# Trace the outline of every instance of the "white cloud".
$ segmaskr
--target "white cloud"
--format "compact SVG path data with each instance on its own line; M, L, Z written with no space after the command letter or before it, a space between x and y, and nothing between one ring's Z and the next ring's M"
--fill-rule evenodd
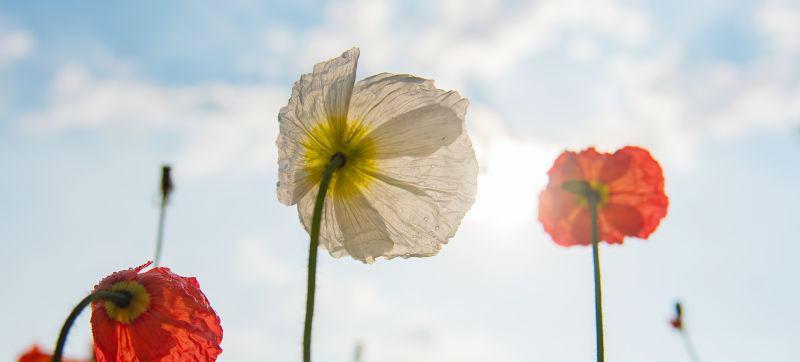
M4 31L0 28L0 71L10 66L14 63L28 56L35 49L35 39L31 34L23 30Z
M656 28L645 8L614 0L588 2L547 0L528 4L484 0L468 3L450 0L409 9L409 4L398 1L343 0L329 4L319 25L295 31L283 25L270 26L264 35L262 47L271 54L262 61L244 57L241 62L261 65L270 75L308 73L313 63L327 59L354 45L363 47L360 78L380 71L409 72L436 79L438 87L455 88L474 100L468 118L471 129L498 127L515 136L509 139L522 147L539 147L543 144L574 148L596 145L610 149L626 144L637 144L652 148L665 163L681 166L690 165L699 144L708 140L736 137L755 129L781 130L797 123L800 86L796 78L798 41L793 36L800 10L788 2L769 2L753 16L754 24L772 48L759 54L752 63L692 62L681 40L669 38L670 29ZM26 122L45 129L88 128L134 130L140 132L169 132L180 136L182 148L177 158L192 175L210 174L233 168L264 170L274 164L275 115L290 93L288 87L203 84L192 86L167 86L126 76L99 77L78 66L66 66L54 81L49 109L27 116ZM475 141L480 155L487 144L485 139ZM397 13L416 14L398 18Z
M239 279L249 286L283 287L291 283L302 280L301 276L294 269L289 266L280 258L275 256L268 248L269 243L259 238L246 238L236 242L236 259L235 263Z
M754 20L757 28L765 35L768 42L773 46L773 50L782 56L795 55L800 51L800 15L800 3L789 1L768 1L754 14Z
M323 23L297 36L297 44L302 44L284 66L306 71L310 62L329 58L354 45L362 47L363 64L368 68L399 72L411 70L433 74L446 83L458 85L466 79L477 79L488 82L495 76L523 65L527 59L559 44L572 34L585 33L626 47L642 45L649 39L652 31L645 13L613 0L587 2L575 1L539 1L534 3L514 4L492 0L472 1L447 1L426 3L410 11L416 15L397 17L397 13L409 13L408 3L392 0L383 1L348 0L334 2L328 6Z
M276 154L274 143L277 132L277 112L288 97L289 90L266 86L244 86L216 83L202 84L194 86L168 86L123 76L96 77L85 66L67 65L62 68L52 82L48 105L45 109L22 116L20 121L26 129L37 132L55 132L70 129L79 129L106 132L121 132L148 137L158 133L176 135L182 146L174 157L179 165L175 171L191 176L212 174L231 170L248 171L253 170L262 171L274 166Z

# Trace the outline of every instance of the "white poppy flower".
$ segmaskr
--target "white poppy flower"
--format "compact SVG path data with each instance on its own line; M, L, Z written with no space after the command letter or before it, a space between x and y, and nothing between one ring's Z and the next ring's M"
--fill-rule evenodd
M303 75L295 84L287 105L279 113L280 132L277 141L279 152L279 179L277 190L279 200L286 205L298 204L300 220L309 233L316 196L324 170L335 153L342 153L345 164L334 172L325 201L320 230L320 244L335 257L347 256L369 263L380 257L434 256L455 233L466 212L474 202L478 167L471 141L466 133L464 122L468 101L456 92L436 89L432 81L410 75L382 73L355 83L355 78L359 49L353 48L339 57L315 65L312 73Z

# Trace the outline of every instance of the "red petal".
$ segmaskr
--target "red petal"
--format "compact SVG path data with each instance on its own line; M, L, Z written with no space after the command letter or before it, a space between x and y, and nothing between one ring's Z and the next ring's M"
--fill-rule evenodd
M572 233L571 216L577 212L580 205L577 196L564 190L560 187L548 187L540 194L538 218L547 233L550 234L555 242L561 245L568 246L578 244Z
M583 171L578 160L578 154L569 151L565 151L557 158L548 173L550 179L550 183L554 185L559 185L565 181L571 180L582 179L584 178Z
M574 245L578 244L583 245L589 245L591 242L591 216L589 210L585 208L582 208L573 214L570 222Z
M631 157L626 153L618 151L606 159L601 169L598 181L599 181L605 184L609 184L613 181L618 179L623 176L629 171L631 163Z
M644 226L644 222L641 214L635 207L625 204L609 203L603 207L602 211L603 219L606 223L606 226L613 228L624 236L638 236Z
M662 219L666 216L668 205L668 199L664 191L664 179L662 169L656 160L652 158L649 152L641 148L629 146L617 151L613 157L624 157L629 159L629 170L625 174L609 183L609 204L624 204L636 209L642 222L642 226L634 233L625 233L625 235L646 238L656 229Z

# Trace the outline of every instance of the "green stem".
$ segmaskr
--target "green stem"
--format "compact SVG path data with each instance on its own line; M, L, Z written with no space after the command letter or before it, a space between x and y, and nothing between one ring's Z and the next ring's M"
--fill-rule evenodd
M598 244L599 242L598 197L595 193L591 193L588 198L591 216L592 230L592 243L594 271L595 308L596 320L596 334L597 356L597 362L604 362L604 344L603 321L602 300L599 252Z
M127 306L131 300L131 294L109 291L99 291L89 295L79 302L77 306L72 311L66 320L60 332L53 356L52 362L62 362L63 351L66 341L67 336L73 324L83 309L97 299L106 299L120 306Z
M153 267L157 267L160 265L161 253L163 245L163 236L165 215L166 203L166 197L163 197L161 204L158 224L157 239L156 249L155 254Z
M344 165L345 161L345 157L340 153L336 153L332 157L325 170L321 181L314 208L310 237L307 290L307 298L303 340L303 362L311 362L311 335L314 309L317 256L319 241L319 232L322 214L324 207L325 197L334 171Z
M171 193L173 189L173 185L171 177L171 166L167 165L162 165L161 190L161 204L158 224L157 239L154 261L153 267L159 267L163 245L163 240L165 217L166 207Z

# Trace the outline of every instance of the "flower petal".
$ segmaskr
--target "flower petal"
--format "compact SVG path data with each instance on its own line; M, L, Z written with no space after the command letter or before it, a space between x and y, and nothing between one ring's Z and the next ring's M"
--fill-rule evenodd
M427 157L419 158L409 157L381 160L378 165L379 174L375 176L376 181L364 191L365 196L385 220L395 247L384 256L388 258L399 256L428 256L435 255L443 244L453 237L464 216L475 200L478 167L469 138L464 134L449 146L440 149Z
M333 197L336 219L343 238L342 242L346 251L352 258L367 263L372 263L377 258L384 255L392 249L393 242L388 233L386 225L377 211L360 192L356 191L346 197Z
M553 165L548 172L549 180L549 184L558 187L560 187L564 182L578 180L588 180L584 175L581 163L579 159L580 155L574 152L569 151L565 151L555 160Z
M666 216L669 202L664 190L664 181L663 172L657 161L653 159L649 152L641 148L629 146L617 151L612 157L616 158L621 156L630 159L628 171L608 184L609 190L609 204L619 204L628 205L635 208L641 217L643 225L639 231L631 236L642 238L647 238L658 226L661 220Z
M609 184L614 181L619 179L629 172L632 158L627 153L618 151L606 158L606 159L602 166L599 176L599 181L605 184Z
M131 334L135 336L133 346L140 359L173 362L189 360L198 361L213 361L222 351L219 345L222 339L222 331L219 318L210 306L206 297L201 291L195 278L187 278L176 275L167 268L155 268L141 275L139 280L151 294L152 307L148 315L134 321L131 325Z
M280 131L276 143L279 150L279 180L277 191L279 200L286 205L292 205L298 202L312 186L307 180L307 176L303 167L304 155L301 144L306 137L314 137L311 131L322 122L334 121L338 122L346 120L354 86L359 50L354 48L344 53L340 57L316 64L312 73L303 75L294 86L288 104L280 110L279 117Z
M469 102L456 92L436 89L432 81L408 75L398 75L383 73L358 82L355 88L349 118L363 123L372 130L369 137L376 143L377 159L407 156L424 157L454 142L464 131L464 116Z
M339 227L334 210L334 205L332 197L328 194L325 201L321 219L319 239L319 245L327 250L332 256L337 258L348 255L344 247L342 232ZM316 199L318 192L318 186L311 189L298 203L298 213L300 220L306 231L310 234L314 208Z
M603 207L602 214L603 225L605 229L612 228L616 230L604 230L604 234L615 231L623 236L638 236L644 225L644 221L640 212L634 207L628 204L610 203Z
M319 245L327 250L331 256L338 258L348 255L357 260L368 263L373 262L375 258L382 256L392 248L392 241L386 231L386 226L378 213L369 203L361 192L356 189L348 193L346 197L333 196L330 192L326 195L320 226ZM298 210L301 221L306 230L310 234L314 208L318 189L312 189L298 204Z
M569 217L574 214L580 206L578 196L565 190L559 186L549 186L540 193L539 202L538 218L547 233L551 235L556 243L567 246L581 243L572 238L571 228L569 225Z

